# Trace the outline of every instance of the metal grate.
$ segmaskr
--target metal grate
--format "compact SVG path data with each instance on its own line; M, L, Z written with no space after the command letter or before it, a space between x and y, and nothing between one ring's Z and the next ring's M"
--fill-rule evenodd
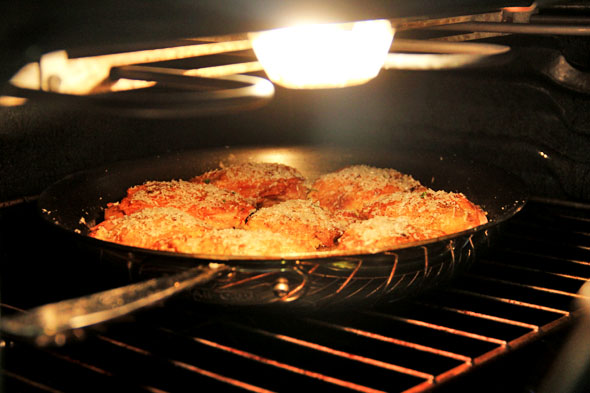
M192 390L207 391L251 391L258 392L313 389L317 391L418 392L440 389L469 371L523 348L570 324L579 312L575 300L582 285L590 279L590 207L583 205L562 205L538 201L531 203L506 226L503 239L497 248L449 286L439 288L418 297L370 309L302 313L224 308L189 304L180 299L88 332L84 339L61 346L39 348L20 342L3 341L2 381L6 392L37 391L64 392L97 391L129 391L172 392ZM11 312L9 304L3 304L3 312Z

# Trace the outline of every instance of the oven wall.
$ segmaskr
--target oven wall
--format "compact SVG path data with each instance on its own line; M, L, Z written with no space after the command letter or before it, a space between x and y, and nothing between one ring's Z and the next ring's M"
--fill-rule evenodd
M73 108L52 107L46 103L0 109L0 202L38 194L46 186L70 173L112 162L185 150L228 145L273 145L312 144L429 150L444 155L454 154L500 166L521 177L535 196L590 201L590 95L569 90L522 64L523 53L511 60L510 73L501 68L438 72L383 71L377 79L364 86L335 90L297 91L278 88L274 99L266 106L256 110L197 118L139 119Z

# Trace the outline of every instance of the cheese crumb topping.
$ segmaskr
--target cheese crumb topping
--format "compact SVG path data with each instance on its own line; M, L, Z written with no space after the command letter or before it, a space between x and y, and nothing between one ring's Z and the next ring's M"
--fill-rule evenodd
M273 163L246 163L221 168L196 176L190 180L150 181L130 188L123 200L110 203L105 211L105 220L91 229L90 236L103 240L144 248L195 254L212 254L224 256L274 256L297 253L318 252L324 250L343 250L367 253L383 251L406 243L431 239L476 227L487 222L486 213L461 193L430 190L411 176L390 168L378 168L365 165L354 165L321 176L314 181L303 177L295 168Z

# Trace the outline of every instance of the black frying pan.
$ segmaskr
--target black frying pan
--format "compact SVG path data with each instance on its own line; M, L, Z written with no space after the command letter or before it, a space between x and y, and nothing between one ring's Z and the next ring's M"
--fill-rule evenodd
M197 265L205 265L214 260L230 267L229 272L191 289L192 296L199 301L228 304L250 305L255 304L289 304L316 306L395 299L443 280L473 261L478 253L488 247L499 225L515 214L524 206L526 195L520 182L502 171L491 166L456 160L451 156L393 150L369 151L321 147L282 147L278 148L226 148L188 152L136 161L119 163L95 170L74 174L58 182L43 192L39 200L39 209L44 218L93 250L99 251L106 261L128 267L135 280L181 272ZM411 175L424 185L437 190L460 192L487 211L489 223L460 233L417 243L409 243L398 248L366 255L344 255L333 252L257 258L207 255L192 255L135 248L98 240L87 236L89 228L102 220L105 204L122 199L128 188L148 180L188 179L207 170L218 168L221 162L228 165L246 161L277 162L293 166L310 178L354 164L364 164L395 169Z

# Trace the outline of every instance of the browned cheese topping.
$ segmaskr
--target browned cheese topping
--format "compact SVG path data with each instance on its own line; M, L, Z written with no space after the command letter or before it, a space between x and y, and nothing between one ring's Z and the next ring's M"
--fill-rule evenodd
M144 208L131 214L103 221L92 229L90 236L99 239L132 246L167 251L176 251L170 243L174 239L184 239L202 236L205 233L209 232L212 228L205 222L196 218L182 210L170 207Z
M185 240L181 239L172 243L175 249L179 252L195 254L226 255L247 256L278 256L316 251L304 242L300 241L296 238L265 230L224 229L208 231L201 236L189 238Z
M111 205L108 210L107 218L114 215L111 210L115 209L127 215L148 207L173 207L184 211L200 219L207 219L209 225L218 228L231 228L240 226L244 223L247 216L254 211L254 207L243 198L234 192L224 190L209 184L201 184L180 180L170 181L149 181L141 185L132 187L128 191L127 196L118 204Z
M305 178L296 169L286 165L275 163L245 163L214 170L193 178L191 181L198 183L213 184L222 189L236 192L245 198L253 200L257 206L267 206L282 201L292 199L305 198L308 190L304 185Z
M377 216L372 218L354 223L349 226L339 240L340 247L345 250L352 250L369 253L387 250L388 249L408 242L424 240L437 237L444 235L444 233L435 229L431 229L427 227L420 227L415 224L411 218L402 216L393 218L391 217Z
M307 181L296 169L281 164L247 163L211 171L195 177L191 180L151 181L130 188L121 202L110 203L105 211L105 220L91 230L90 236L103 240L144 248L185 253L227 256L256 256L265 257L334 250L359 253L372 253L394 248L409 242L422 241L466 230L487 223L486 213L462 194L428 189L410 176L391 169L360 165L350 166L317 178L309 191L304 185Z
M298 238L308 243L311 250L318 249L324 247L333 247L335 244L335 240L342 232L341 225L333 215L309 200L294 199L260 209L247 219L247 229L266 230L277 233L281 233L292 238Z
M420 192L399 192L382 196L366 206L361 212L361 216L368 218L379 216L397 217L406 215L416 226L429 228L448 234L462 231L486 223L487 219L483 211L467 199L464 194L441 191L428 190Z
M357 214L368 203L382 195L400 191L409 191L425 189L418 181L409 176L392 169L377 168L365 165L355 165L340 170L336 172L323 175L314 182L309 196L312 200L317 201L322 207L332 211L347 210Z

